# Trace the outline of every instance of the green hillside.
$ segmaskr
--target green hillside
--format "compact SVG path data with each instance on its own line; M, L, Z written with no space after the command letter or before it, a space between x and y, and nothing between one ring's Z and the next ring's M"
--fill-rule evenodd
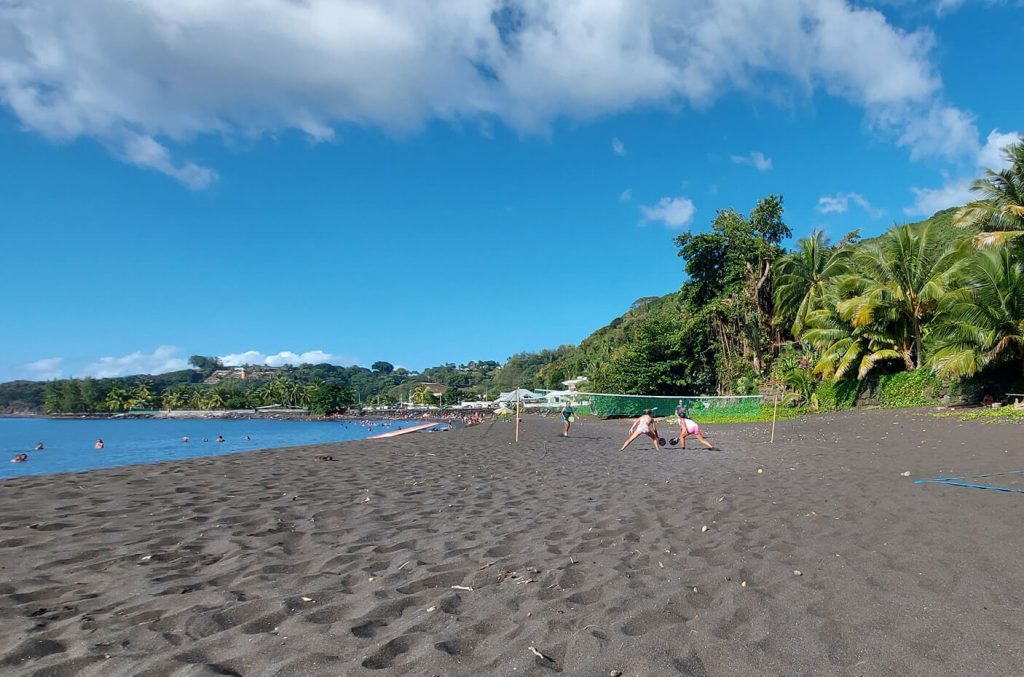
M665 295L640 298L624 313L583 340L575 350L540 371L541 380L551 383L578 375L590 377L589 391L637 394L755 393L764 381L783 378L774 367L780 356L792 357L794 337L786 325L792 322L785 307L775 312L772 301L761 294L761 313L770 315L769 322L757 319L749 269L770 257L771 265L786 253L752 221L765 216L755 209L748 217L727 209L716 216L710 241L687 235L675 240L688 267L695 273L676 291ZM975 235L979 229L954 226L955 207L908 226L917 230L930 229L937 242L955 245ZM881 241L888 233L861 241L856 231L843 238L842 244L855 249ZM777 226L782 225L780 209Z

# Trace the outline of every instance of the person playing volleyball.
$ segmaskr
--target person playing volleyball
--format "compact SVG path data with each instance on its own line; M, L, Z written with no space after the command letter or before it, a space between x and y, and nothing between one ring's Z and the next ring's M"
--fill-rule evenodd
M574 410L571 402L567 402L563 407L561 411L561 415L563 419L564 427L563 437L568 437L571 423L575 421Z
M697 423L688 417L687 411L681 399L679 400L676 412L680 428L680 435L677 441L681 449L685 449L685 443L686 437L692 435L708 449L715 450L713 444L702 435L700 427Z
M664 444L664 440L659 440L656 423L652 415L652 409L646 409L641 417L636 420L630 428L629 435L620 449L621 452L630 444L642 435L646 435L652 439L656 450L660 450L662 444Z

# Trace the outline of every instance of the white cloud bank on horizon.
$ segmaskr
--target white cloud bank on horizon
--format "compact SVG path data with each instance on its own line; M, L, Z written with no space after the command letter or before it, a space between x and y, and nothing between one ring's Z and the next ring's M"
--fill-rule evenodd
M752 166L762 173L771 169L773 165L771 158L766 157L761 151L754 151L744 156L739 156L735 155L731 156L731 160L734 164Z
M55 140L95 138L126 162L165 174L196 190L217 179L215 169L173 157L198 136L255 137L296 129L318 142L332 139L338 126L378 127L393 133L412 133L433 120L479 122L482 131L496 119L523 133L544 133L556 119L585 120L649 105L706 108L732 91L775 100L808 99L818 90L862 108L870 127L909 149L912 157L945 156L967 147L974 119L942 101L942 82L931 54L936 40L929 29L907 30L892 25L880 10L839 0L611 0L580 2L541 0L486 0L440 3L429 0L247 0L75 0L0 1L0 99L26 127Z
M944 184L937 188L927 188L913 187L909 190L916 196L913 204L905 208L904 212L910 216L930 216L938 211L970 202L975 198L970 189L973 182L985 168L999 171L1009 166L1002 152L1007 146L1021 139L1021 132L1013 131L1004 133L995 128L988 136L985 144L976 150L973 159L973 168L974 174L954 177L946 175Z
M174 346L162 345L150 353L138 351L119 357L103 357L85 366L77 376L101 378L106 378L139 374L158 374L191 368L187 360L181 357L181 349Z
M642 217L645 222L659 222L670 228L676 229L685 227L691 223L696 210L694 204L689 198L682 196L678 197L662 197L656 205L640 207Z
M30 380L50 380L59 378L62 374L63 357L53 357L51 358L44 358L22 365L19 370L21 374Z
M290 351L282 351L272 354L265 354L255 350L251 350L240 353L224 355L219 358L225 366L261 365L275 367L287 365L298 366L302 364L330 364L342 366L354 365L356 361L352 358L334 355L318 349L301 353L297 353Z
M150 352L137 351L118 357L108 356L97 359L73 374L77 377L107 378L143 374L158 374L192 368L179 347L163 345ZM319 349L300 353L289 351L266 354L256 351L249 351L221 356L224 366L261 365L277 367L286 365L315 364L326 363L343 366L356 365L356 359L332 354ZM65 358L59 357L41 359L22 365L18 370L21 375L32 380L49 380L61 378L67 370Z

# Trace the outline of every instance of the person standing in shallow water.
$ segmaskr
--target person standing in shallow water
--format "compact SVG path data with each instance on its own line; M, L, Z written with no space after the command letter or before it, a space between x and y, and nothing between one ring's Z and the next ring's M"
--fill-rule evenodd
M561 414L563 418L564 426L564 431L563 436L568 438L569 434L570 426L574 419L574 409L571 404L567 402L563 407L561 411Z

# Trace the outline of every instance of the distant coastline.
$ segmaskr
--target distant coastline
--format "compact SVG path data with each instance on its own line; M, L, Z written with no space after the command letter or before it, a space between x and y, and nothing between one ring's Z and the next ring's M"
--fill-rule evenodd
M18 412L1 414L0 418L24 418L62 420L73 420L90 419L95 420L118 419L155 419L178 420L185 419L208 420L220 419L235 420L271 420L346 421L371 419L378 420L410 420L445 417L453 412L447 409L442 410L435 407L430 409L396 409L353 412L343 414L323 415L313 414L305 410L274 409L200 410L170 410L126 412L105 412L50 414L38 412Z

